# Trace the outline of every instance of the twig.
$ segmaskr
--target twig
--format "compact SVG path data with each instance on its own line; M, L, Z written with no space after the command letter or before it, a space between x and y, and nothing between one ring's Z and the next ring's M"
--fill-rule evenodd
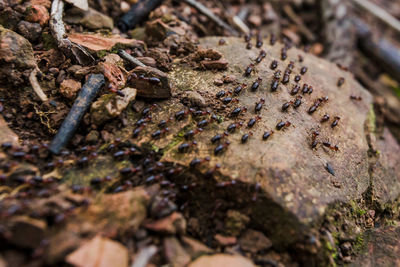
M65 31L65 27L62 19L64 7L64 2L61 0L53 0L51 8L51 12L50 27L52 34L56 41L57 45L66 55L71 57L77 61L81 65L86 65L95 61L92 55L85 49L79 45L70 41L67 36Z
M65 119L62 124L57 134L53 140L50 146L50 151L55 154L59 154L61 150L69 141L72 137L84 115L98 92L105 82L104 76L101 74L91 74L88 79L81 89L78 96L73 105L70 111Z
M147 247L140 250L140 251L135 258L135 260L132 264L131 267L146 267L149 261L154 255L157 251L157 247L154 245L151 246Z
M37 96L39 97L42 102L44 102L48 101L48 99L46 95L43 91L37 79L37 75L38 71L40 71L37 66L32 70L32 71L29 76L29 80L32 87Z
M375 42L372 38L371 33L369 28L366 24L359 20L354 20L356 27L358 38L358 45L363 53L364 53L375 61L379 63L380 66L395 79L400 82L400 51L384 39L380 39L379 42Z
M244 33L246 34L250 33L250 29L248 27L239 16L235 16L232 18L232 22L236 25L235 26L238 28Z
M217 24L218 25L223 28L230 32L233 35L239 35L239 33L229 25L223 21L218 17L210 10L205 6L199 2L198 2L195 0L183 0L183 2L184 2L191 6L195 8Z
M130 9L121 19L118 23L118 26L121 31L124 32L128 30L133 29L136 25L140 23L145 19L146 19L150 12L156 8L161 4L163 0L140 0L135 4L134 4Z
M400 33L400 23L398 20L383 9L375 4L367 0L353 0L356 4L369 12L375 16Z
M299 27L299 31L310 41L315 41L316 39L316 38L312 32L306 27L300 17L297 16L293 10L290 5L284 5L283 9L284 11L292 22L293 22Z
M126 51L121 49L121 50L118 51L118 54L124 59L128 61L134 65L137 66L145 67L146 65L144 64L140 61L126 52Z

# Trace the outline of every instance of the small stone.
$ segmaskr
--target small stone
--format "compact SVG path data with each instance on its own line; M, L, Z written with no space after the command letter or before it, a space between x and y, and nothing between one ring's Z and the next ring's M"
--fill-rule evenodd
M45 238L45 233L47 225L45 221L35 219L25 216L20 216L13 218L12 223L13 224L11 232L12 232L11 237L9 241L13 244L25 248L35 248L40 245L41 241Z
M248 22L253 25L253 26L258 27L261 25L262 21L262 20L261 16L253 14L248 17Z
M217 60L221 59L222 55L221 53L213 49L200 49L194 54L193 59L193 60L198 62L204 60L204 59L213 60Z
M189 264L188 267L205 267L203 266L212 267L219 267L223 266L236 267L255 267L255 265L248 259L242 256L238 255L218 254L214 254L216 255L206 256L202 256L198 258L194 261Z
M225 230L227 234L234 236L238 236L245 229L247 224L250 220L251 219L247 216L235 210L228 210L225 221Z
M184 236L183 237L182 235L181 240L185 248L190 254L193 259L201 254L207 253L211 253L213 250L208 247L202 243L192 238Z
M159 220L145 223L144 226L146 228L153 231L171 234L184 234L186 231L186 221L182 215L183 214L177 213L179 212L175 212L170 215L169 216Z
M172 265L174 267L182 267L187 266L187 265L190 261L191 257L190 256L181 245L179 241L174 237L169 237L164 239L164 251L165 257L168 261L168 263Z
M104 62L111 64L113 64L119 66L123 66L124 61L123 60L119 55L112 53L111 53L107 55L103 58Z
M188 102L189 102L190 106L194 106L199 107L201 108L206 106L206 102L204 98L198 93L194 91L185 91L183 97L183 101Z
M171 86L169 82L168 75L160 70L148 66L144 67L139 66L132 70L131 74L133 78L128 83L133 87L138 89L138 96L149 98L157 98L155 99L169 98L171 95ZM149 80L150 78L154 79L154 78L159 80L159 82L154 82ZM142 74L145 78L139 78ZM135 74L137 77L133 77Z
M47 8L43 5L33 5L27 8L27 15L25 18L27 21L32 22L36 22L43 26L47 24L50 18L49 12L48 12Z
M94 130L90 131L86 137L86 142L93 144L94 144L99 140L100 134L98 131Z
M237 242L237 238L232 236L228 237L218 234L217 233L214 237L214 238L220 245L225 246L231 246L236 244Z
M60 85L60 93L65 97L71 100L75 99L78 92L81 88L82 86L80 82L72 79L64 79Z
M66 257L66 263L76 266L94 266L99 267L116 266L127 267L129 262L128 252L127 248L118 242L105 238L98 236L84 244Z
M340 245L340 249L343 255L345 256L349 256L351 253L352 247L350 242L344 242L344 243Z
M10 143L16 146L18 146L18 136L9 128L7 123L4 119L2 115L0 115L0 137L1 143Z
M113 19L106 15L90 7L86 12L78 8L73 8L68 10L64 20L69 23L80 24L91 30L109 29L112 30L114 26Z
M33 23L25 21L20 21L17 26L18 32L19 33L30 41L33 42L37 41L41 36L42 30L42 28L39 23Z
M219 59L221 60L204 60L200 62L200 66L205 69L210 70L223 70L227 69L228 63L228 61L224 59Z
M249 229L240 237L239 242L240 246L242 250L252 252L250 253L255 253L269 249L272 245L272 243L263 233Z
M118 116L126 109L130 102L134 100L136 96L136 89L130 88L128 87L120 91L124 94L124 96L120 96L116 94L106 94L102 95L99 99L92 104L90 113L92 122L97 125L101 125L107 121Z
M222 79L215 79L214 81L214 85L218 86L222 86L224 82Z

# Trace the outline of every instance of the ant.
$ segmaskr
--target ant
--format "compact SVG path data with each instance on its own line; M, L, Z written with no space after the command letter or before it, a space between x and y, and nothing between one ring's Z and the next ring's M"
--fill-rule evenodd
M149 117L142 118L137 121L136 121L134 125L136 126L140 126L145 123L150 122L152 121L152 117L151 116L147 116Z
M133 147L132 146L129 150L123 151L123 150L115 152L113 155L114 159L119 159L123 157L123 156L135 154L134 153L138 151Z
M151 134L151 136L153 139L157 139L160 138L160 137L168 132L169 132L169 128L168 127L160 130L157 130Z
M184 119L191 111L190 109L188 110L181 110L175 113L175 119L179 121Z
M314 113L321 104L328 101L328 97L326 95L325 97L319 98L315 101L313 105L309 108L308 113L310 114Z
M336 127L338 125L340 118L341 117L336 116L335 115L334 120L331 125L332 128Z
M157 124L158 128L162 129L166 128L167 124L171 121L172 121L172 118L168 118L167 120L162 120Z
M294 80L297 84L301 79L301 76L300 75L296 75L294 79Z
M230 124L227 128L227 132L233 133L231 132L233 132L238 128L240 128L243 124L243 122L238 122L240 123L234 123Z
M274 132L275 131L268 131L264 132L264 133L262 137L263 140L267 140Z
M274 79L280 79L281 75L281 71L280 70L276 70L278 71L274 72Z
M202 159L195 158L191 161L189 165L191 167L189 168L194 168L200 164L205 162L209 162L210 161L210 157L206 157Z
M178 146L178 152L183 153L189 152L187 151L193 146L197 146L197 142L195 141L194 140L191 144L187 143L184 143Z
M332 146L330 142L326 141L322 143L324 146L332 150L333 151L338 151L339 149L339 147L337 145L333 146Z
M272 69L273 70L277 68L278 64L277 60L273 60L270 65L270 69Z
M360 96L351 95L350 98L350 99L360 101L362 100L362 97Z
M284 60L287 58L287 48L285 47L284 46L281 50L281 59Z
M145 123L142 124L142 125L134 129L133 134L132 133L133 138L137 138L142 130L144 129L147 124Z
M234 102L238 103L239 101L239 99L230 97L228 97L230 96L226 97L221 100L223 103L224 104L229 104L230 102Z
M256 40L256 47L258 48L262 47L263 43L262 38L260 34L258 34Z
M309 88L308 84L304 84L303 86L302 93L305 94L309 92Z
M263 98L261 98L259 102L256 102L255 107L255 112L259 112L262 108L265 102L265 99Z
M293 105L293 101L288 101L290 102L286 102L282 105L281 109L282 111L286 111L290 106L292 103Z
M288 127L292 124L288 121L284 122L285 121L279 121L281 122L277 123L276 128L278 130L280 130L285 127Z
M301 75L303 75L307 72L308 68L304 66L303 66L300 71Z
M344 77L340 77L337 82L337 86L340 87L344 84L345 80L345 78Z
M279 80L278 79L274 79L272 83L271 84L271 92L275 92L278 88L279 84Z
M293 103L293 107L296 108L298 108L301 104L302 102L301 101L302 97L300 96L299 95Z
M229 140L228 142L227 140L226 142L217 146L214 150L214 155L218 155L222 153L224 149L226 149L230 144Z
M221 165L219 163L217 164L212 168L208 170L205 172L205 176L210 178L211 176L212 178L214 174L220 167L221 169Z
M216 98L219 99L227 94L226 91L222 90L218 92L217 91Z
M257 116L254 118L252 118L248 121L247 126L248 128L252 128L255 124L257 121L261 120L261 116Z
M220 46L225 44L227 42L225 40L221 38L218 43Z
M243 144L247 142L250 136L253 136L253 133L251 132L244 134L241 139L241 143Z
M144 108L141 113L143 117L144 116L147 116L150 112L151 111L159 106L156 104L154 104L149 107Z
M198 128L203 128L209 124L210 123L214 121L217 121L218 120L216 116L214 115L212 115L210 119L205 119L198 122L197 125Z
M252 47L252 45L249 41L246 46L246 49L250 50Z
M272 46L276 43L277 39L277 38L275 34L271 34L270 41L270 45L272 45Z
M194 111L196 110L191 109L192 115L194 117L203 116L208 114L209 116L210 112L211 111L205 110L207 111L198 110Z
M245 107L237 107L239 108L235 108L230 114L230 117L236 117L240 115L242 113L246 112L247 110L247 108Z
M254 64L250 64L250 66L249 64L245 71L244 76L250 76L250 75L254 70Z
M290 93L292 95L296 95L300 89L300 85L298 84L296 84L293 88Z
M241 84L243 85L240 85L235 88L234 89L233 93L235 94L233 95L239 95L241 92L246 86L246 84Z
M287 67L288 70L292 71L294 67L294 61L290 61Z
M228 132L224 132L223 134L218 134L211 138L211 142L214 143L218 142L222 139L228 136L229 136Z
M202 128L198 128L194 130L190 130L185 133L184 136L185 139L188 140L192 139L194 135L198 134L199 133L203 132L203 129Z
M251 87L251 89L253 92L257 90L262 81L262 78L258 77L256 81L254 81Z
M236 181L234 180L230 180L232 181L224 181L216 184L217 187L222 188L226 187L227 186L235 185L236 183Z
M266 56L266 52L263 50L261 50L258 57L257 57L255 61L256 61L257 64L261 62Z
M244 37L245 42L250 42L251 38L251 35L250 34L246 34Z
M316 139L318 135L319 137L320 132L319 134L319 131L313 131L312 134L311 141L312 139L311 148L313 149L317 147L315 146L317 146L319 142Z
M286 71L283 77L282 82L283 84L287 84L288 83L290 79L290 76Z
M327 114L326 114L322 117L321 122L325 122L329 120L330 118L331 117Z
M298 55L298 58L299 62L303 62L304 61L304 57L302 55Z

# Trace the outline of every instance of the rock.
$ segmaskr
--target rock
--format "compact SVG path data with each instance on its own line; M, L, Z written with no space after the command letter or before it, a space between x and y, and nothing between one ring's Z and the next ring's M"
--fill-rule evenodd
M102 62L97 65L97 71L101 72L109 82L110 89L113 89L118 90L124 88L126 84L127 78L127 73L125 69L117 65L106 62Z
M111 54L106 55L103 59L105 63L108 63L114 65L120 66L122 67L124 62L122 58L119 55L111 53Z
M71 4L78 8L79 8L86 11L87 10L89 9L88 1L86 0L66 0L66 2Z
M197 107L202 108L206 106L206 102L204 98L197 92L193 91L185 91L183 97L182 95L182 100L188 103L190 105L188 106L193 106Z
M60 85L60 93L65 97L71 100L75 99L78 92L81 88L82 87L81 82L77 81L73 79L64 79Z
M82 9L75 8L68 10L65 21L69 23L80 24L92 30L108 29L112 30L114 26L113 19L106 15L90 7L87 11L82 11Z
M201 267L205 266L210 267L219 267L223 266L236 267L254 267L255 265L248 259L244 257L238 255L218 254L214 254L216 255L206 256L202 256L198 258L194 261L189 264L188 267Z
M87 143L94 144L99 140L100 134L98 131L94 130L93 130L89 132L85 139Z
M25 21L20 21L17 26L17 29L19 33L30 41L33 42L37 41L41 36L42 32L42 28L39 23L33 23Z
M127 39L120 36L119 35L103 36L99 34L89 34L73 33L68 35L69 39L73 42L78 44L84 47L93 52L110 51L116 47L121 48L133 48L144 49L144 42L133 39Z
M225 231L229 234L233 236L238 236L245 229L247 224L250 220L250 219L247 215L242 214L238 211L234 210L228 210L225 220Z
M186 222L184 218L181 213L175 212L170 215L162 219L156 220L158 221L148 222L144 223L144 227L147 229L157 232L159 232L171 234L184 234L186 231Z
M169 200L165 198L159 197L161 196L156 196L151 205L150 210L150 216L153 218L161 218L169 215L173 212L177 210L177 208L176 204Z
M240 237L239 242L241 249L255 254L255 253L269 249L272 245L272 243L263 233L249 229Z
M214 251L202 243L197 240L194 239L186 236L182 236L181 239L181 241L186 251L188 251L189 252L192 258L198 257L199 255L207 253L211 253Z
M221 53L213 49L199 49L193 56L193 60L199 62L206 59L211 60L217 60L221 59L222 55Z
M58 262L62 260L67 254L74 250L80 245L82 240L78 233L71 231L61 231L51 237L49 241L49 246L45 256L47 264L53 265Z
M363 242L364 243L360 244L362 250L361 253L350 266L361 266L365 267L382 266L400 266L400 227L388 226L383 228L370 231L365 235L363 237Z
M236 244L237 242L237 238L232 236L228 237L218 234L217 233L214 237L214 238L218 243L219 244L223 246L231 246Z
M25 216L19 216L12 219L11 236L9 242L17 246L24 248L28 248L32 249L37 248L45 237L45 233L47 226L46 222Z
M16 146L18 146L18 136L9 128L7 123L4 119L2 115L0 115L0 137L1 143L11 143Z
M135 100L136 94L136 89L130 88L128 87L120 91L124 94L124 97L114 94L107 94L103 95L96 101L92 104L91 109L91 118L92 122L98 125L102 124L107 121L120 115L124 111L131 101Z
M25 18L27 21L35 23L39 23L41 26L45 26L48 22L50 18L49 12L48 12L47 8L43 5L32 5L27 8L27 15Z
M16 33L10 30L3 28L0 24L0 62L3 64L11 64L11 67L15 67L22 69L30 69L36 66L36 62L33 54L33 50L31 45L28 40ZM3 65L1 69L2 70L10 67L9 65Z
M127 248L118 242L105 238L97 236L70 254L66 258L66 262L71 265L78 266L86 267L115 266L127 267L129 261Z
M167 74L157 69L151 67L145 66L147 67L137 67L130 72L132 78L130 80L128 84L135 88L137 88L138 92L138 96L149 98L153 98L157 99L168 98L171 96L171 87L168 78ZM159 79L154 81L154 78Z
M168 263L172 265L174 267L181 267L185 266L189 263L191 259L189 255L181 245L179 241L174 237L169 237L164 239L164 251L165 257L168 261Z

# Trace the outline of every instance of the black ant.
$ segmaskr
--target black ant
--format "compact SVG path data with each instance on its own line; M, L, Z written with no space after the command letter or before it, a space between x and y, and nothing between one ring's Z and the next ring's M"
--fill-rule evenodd
M189 149L194 146L197 146L197 142L195 141L193 141L193 142L189 144L190 143L184 143L178 146L178 152L183 153L189 152L188 151Z
M296 84L293 88L290 93L292 95L296 95L300 89L300 85L298 84Z
M344 84L345 80L345 78L344 77L340 77L337 82L337 86L340 87Z
M234 123L230 124L227 128L227 131L231 133L235 131L236 129L241 127L243 124L243 122L238 122L240 123Z
M225 44L227 42L225 40L221 38L218 43L220 46Z
M214 143L218 142L222 139L230 135L226 132L222 133L224 134L218 134L211 138L211 142Z
M285 46L283 49L282 47L281 54L281 59L284 60L287 58L287 50Z
M223 103L224 104L229 104L230 102L234 102L238 103L239 101L239 99L230 97L229 95L228 97L226 97L221 100Z
M157 139L160 138L160 137L168 132L169 132L169 128L168 127L160 130L157 130L151 134L151 136L153 139Z
M218 92L217 91L216 98L218 99L226 95L227 94L226 91L222 90Z
M272 45L272 46L276 43L277 39L277 38L275 34L271 34L270 41L270 45Z
M271 92L275 92L278 88L279 84L279 80L278 79L274 79L272 83L271 84Z
M277 60L273 60L270 65L270 68L273 70L277 68L278 64Z
M292 124L288 121L284 122L285 121L281 121L276 125L276 129L279 130L280 130L285 127L288 127Z
M264 133L262 137L263 140L267 140L274 132L275 131L268 131L264 132Z
M175 119L179 121L184 119L191 111L192 110L181 110L175 113Z
M253 136L253 133L251 132L244 134L241 139L241 143L243 144L247 142L250 136Z
M251 38L251 35L250 34L246 34L244 37L245 42L250 42Z
M257 121L261 120L261 116L256 116L255 118L251 118L248 122L247 126L248 128L252 128L255 124Z
M145 123L150 122L152 121L152 117L151 116L147 116L149 117L142 118L135 122L135 126L140 126Z
M194 130L190 130L185 133L184 136L185 139L188 140L192 139L194 135L198 134L199 133L203 132L203 129L202 128L198 128Z
M128 150L124 150L118 151L113 154L113 158L115 159L119 159L125 156L135 154L133 153L137 152L136 148L132 147Z
M327 114L326 114L322 117L321 122L325 122L329 120L330 118L331 117Z
M262 80L259 76L256 81L254 81L251 87L251 89L253 92L257 90L262 81Z
M247 108L245 107L237 107L239 108L235 108L230 114L230 117L236 117L240 115L242 113L246 112L247 110Z
M301 79L301 76L300 75L296 75L294 79L294 80L297 84Z
M258 57L257 57L255 61L256 61L257 64L261 62L266 56L266 52L263 50L261 50Z
M246 69L244 75L245 76L250 76L250 75L254 70L254 64L250 64Z
M145 127L147 124L145 123L140 126L134 129L133 132L132 136L133 138L137 138L141 132Z
M334 151L338 151L339 149L339 147L337 145L333 146L332 146L330 142L326 141L322 143L324 146Z
M246 84L241 84L243 85L240 85L235 88L234 89L233 93L236 95L239 95L241 92L246 86Z
M161 129L162 129L166 128L167 124L174 119L170 118L166 120L162 120L156 125Z
M301 74L303 75L307 72L308 68L304 66L303 66L300 71Z
M223 152L223 150L227 148L230 144L229 140L228 142L227 140L226 142L217 146L214 150L214 155L218 155Z
M258 34L256 40L256 47L258 48L262 47L263 43L262 38L260 34Z
M293 103L293 107L296 108L297 108L301 105L302 101L301 102L302 97L300 96L299 95Z
M302 93L305 94L309 92L309 88L308 84L304 84L303 86Z
M341 117L336 116L335 115L334 120L331 125L332 128L336 127L338 125L340 118Z
M319 131L313 131L312 134L311 141L312 139L311 148L313 149L317 147L315 146L317 146L319 142L316 139L318 135L319 137Z
M259 112L262 108L265 102L265 99L263 98L261 98L260 101L255 104L255 112Z
M141 113L143 117L144 116L147 116L150 112L151 111L159 106L156 105L158 104L154 104L149 107L144 108Z
M274 72L274 79L280 79L281 75L281 71L280 70L276 70L278 71Z
M194 168L200 164L205 162L209 162L210 161L210 157L206 157L202 159L194 158L189 164L190 168Z
M287 102L286 102L282 105L281 109L282 111L286 111L290 106L293 102L291 101Z
M213 168L210 169L205 172L205 176L211 178L209 177L213 177L214 173L220 168L221 168L221 165L220 164L216 164Z
M246 49L250 50L252 47L252 45L249 41L246 46Z
M362 99L362 97L360 96L351 95L350 98L350 99L358 101L361 101Z

